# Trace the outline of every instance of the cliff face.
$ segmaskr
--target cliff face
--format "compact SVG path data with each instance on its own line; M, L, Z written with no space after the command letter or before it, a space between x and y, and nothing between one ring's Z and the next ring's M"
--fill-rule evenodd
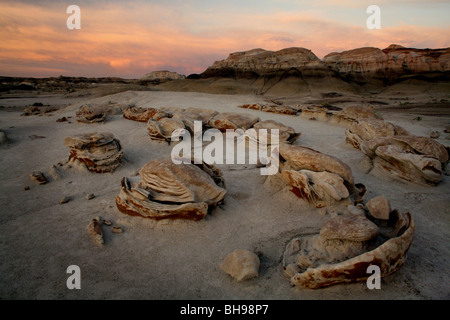
M304 80L311 78L331 78L340 79L350 83L363 84L375 82L381 82L385 84L389 84L399 80L403 77L419 76L423 79L438 77L450 78L450 48L438 49L421 49L407 48L397 45L392 45L384 49L370 47L360 48L339 53L330 53L321 60L310 50L303 48L289 48L278 51L269 51L262 49L257 49L241 52L231 53L227 59L216 62L201 74L202 78L216 77L253 79L270 78L278 77L280 79L292 76L300 77Z
M148 81L159 81L176 80L180 80L185 79L185 76L177 73L164 70L165 71L156 71L149 73L145 75L139 80Z
M300 72L304 70L325 69L324 65L318 57L308 49L302 48L289 48L278 51L267 51L263 49L255 49L243 52L231 53L226 60L217 61L202 74L202 77L226 77L249 78L255 78L274 75L291 71L296 71Z
M366 83L372 79L378 79L390 82L402 77L416 75L426 76L431 73L446 73L450 71L450 48L438 49L421 49L407 48L397 45L392 45L382 50L371 47L362 48L341 52L343 53L331 53L324 57L323 62L331 69L351 81Z

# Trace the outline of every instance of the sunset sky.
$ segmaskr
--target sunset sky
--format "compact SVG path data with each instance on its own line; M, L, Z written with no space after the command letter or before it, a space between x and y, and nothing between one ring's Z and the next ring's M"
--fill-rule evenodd
M126 78L139 78L152 71L161 70L175 71L182 74L201 73L216 60L225 59L229 53L257 48L276 50L289 47L302 47L310 49L320 58L331 52L336 52L367 46L384 48L393 43L416 48L441 48L450 46L450 1L382 0L371 1L339 0L229 0L223 1L209 0L199 1L195 0L85 1L6 1L0 0L0 76L21 76L46 77L63 75L93 77L116 76ZM370 14L365 11L370 4L377 4L381 9L381 30L369 30L366 26L366 21ZM81 30L68 30L65 23L70 14L66 13L67 6L77 4L81 10Z

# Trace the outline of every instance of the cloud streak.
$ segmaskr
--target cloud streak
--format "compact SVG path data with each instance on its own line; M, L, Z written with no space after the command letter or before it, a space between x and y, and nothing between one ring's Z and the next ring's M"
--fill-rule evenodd
M226 58L228 53L256 48L275 50L293 46L306 47L320 57L333 51L342 51L364 46L386 47L392 43L415 47L449 47L450 29L432 26L401 24L376 30L368 30L365 26L365 14L354 21L343 21L331 18L327 12L310 7L298 12L278 8L252 11L250 7L240 11L233 7L223 8L222 12L212 7L199 7L195 1L172 2L144 1L129 2L121 1L88 3L81 1L81 30L67 30L66 25L68 3L60 2L38 2L0 2L0 75L35 76L39 77L64 75L71 76L117 76L127 78L138 78L148 72L166 69L184 74L199 73L203 71L216 60ZM263 4L276 2L262 1Z

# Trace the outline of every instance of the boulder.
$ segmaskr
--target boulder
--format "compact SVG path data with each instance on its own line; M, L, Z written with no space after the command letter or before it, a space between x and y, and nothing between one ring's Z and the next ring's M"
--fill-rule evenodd
M223 271L239 282L257 277L259 274L260 261L257 255L249 251L237 249L229 254L223 261L220 266Z

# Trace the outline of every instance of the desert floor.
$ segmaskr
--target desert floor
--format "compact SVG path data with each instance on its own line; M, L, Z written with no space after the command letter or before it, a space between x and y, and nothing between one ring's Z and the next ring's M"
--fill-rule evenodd
M0 150L0 299L280 299L284 300L327 299L450 299L450 197L450 178L447 174L437 186L424 186L396 179L382 172L369 171L362 153L345 142L345 127L298 117L272 114L236 108L245 103L264 103L267 97L247 95L223 95L187 92L141 91L128 91L100 97L78 97L69 99L59 96L22 97L0 100L0 128L6 132L10 142ZM342 284L322 289L299 289L290 285L281 268L281 259L286 244L294 237L318 232L328 217L309 207L287 189L268 182L253 165L218 166L223 170L227 189L226 202L201 221L168 220L158 221L124 215L117 210L114 199L120 189L120 179L124 176L133 176L144 164L153 159L170 156L171 148L167 143L150 141L145 124L127 120L120 114L109 114L104 124L80 124L75 121L75 113L82 102L152 107L198 107L216 110L257 114L262 120L273 119L290 126L302 134L297 143L340 158L351 167L356 181L365 184L368 190L366 200L382 194L390 199L392 207L412 214L416 224L415 236L405 265L397 272L382 279L381 290L369 290L365 283ZM63 144L64 137L95 131L109 131L120 140L125 153L123 164L114 173L96 174L74 168L64 170L53 166L68 159L68 150ZM428 136L431 130L440 130L440 143L448 145L447 134L442 132L450 123L449 107L431 112L402 104L389 109L389 103L376 106L384 119L402 126L413 134ZM220 269L222 259L236 249L246 249L259 254L261 264L258 278L238 283ZM94 243L86 227L95 216L110 220L125 231L115 235L104 225L105 243L102 248ZM40 116L20 116L22 107L36 101L58 105L60 110ZM81 290L68 290L66 268L77 264L81 270ZM50 179L49 183L40 186L30 180L29 173L36 170L45 172ZM306 102L301 98L283 98L286 104ZM60 204L62 196L71 196L71 202ZM70 117L70 122L55 122L63 116ZM95 199L86 200L87 193L95 193ZM341 105L356 103L350 99Z

